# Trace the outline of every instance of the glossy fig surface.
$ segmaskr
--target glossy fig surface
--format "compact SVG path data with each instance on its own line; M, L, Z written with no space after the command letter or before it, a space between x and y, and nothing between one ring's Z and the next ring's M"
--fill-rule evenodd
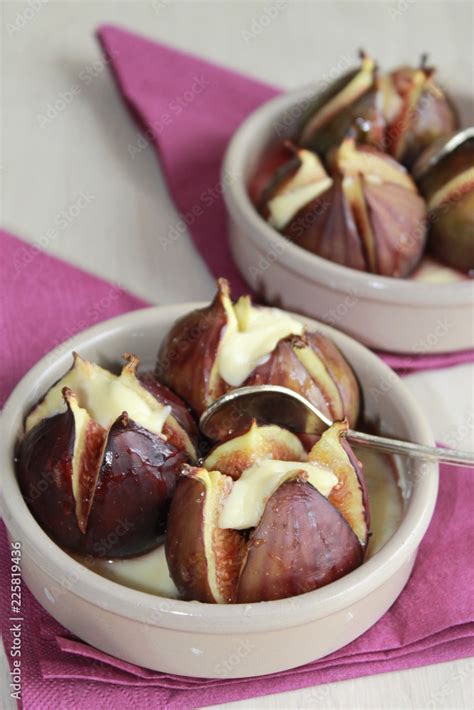
M218 520L225 497L229 494L232 486L232 479L215 471L209 472L204 469L191 469L180 479L170 508L165 547L170 574L183 599L212 603L229 603L234 601L236 587L245 546L244 539L239 531L221 529L218 525Z
M413 180L403 167L389 156L371 147L356 144L352 138L347 138L328 154L327 171L319 175L319 167L314 166L317 159L308 150L298 150L299 165L290 183L273 180L270 199L260 206L261 213L269 222L296 244L319 256L352 268L387 276L404 277L413 270L420 258L425 244L426 224L426 208Z
M236 387L257 384L279 384L287 386L307 396L325 412L331 413L332 418L337 419L347 416L353 425L356 421L360 405L359 388L353 372L338 349L326 337L319 334L305 334L304 324L292 315L278 309L255 306L249 296L243 296L236 303L232 303L227 285L221 279L217 296L208 308L185 316L171 330L160 351L156 373L181 397L192 404L195 413L200 414L220 395ZM189 328L195 328L202 342L195 347L187 333ZM306 358L304 350L308 348L309 371L301 360Z
M448 266L467 273L474 269L474 134L472 130L455 135L444 141L439 141L421 156L414 169L422 192L427 200L429 233L428 246L430 252ZM463 134L466 138L457 142Z
M312 486L303 479L297 479L285 483L277 489L268 502L259 524L250 535L246 560L239 581L236 600L240 603L248 603L281 599L311 591L338 579L361 564L363 556L361 545L353 531L333 505Z
M349 72L333 82L309 105L302 119L298 134L298 144L323 155L347 136L350 130L355 131L359 141L377 145L382 142L385 124L380 96L376 63L370 56L362 53L359 68Z
M381 83L383 92L384 110L387 125L385 137L385 146L389 153L407 167L411 167L424 150L437 139L448 136L458 127L459 121L456 110L450 98L435 81L435 67L427 67L424 56L419 67L401 66L383 77Z
M118 376L75 355L73 366L45 395L32 409L25 421L25 431L18 447L18 478L25 498L34 516L57 543L73 551L99 556L124 557L146 551L157 544L158 536L163 533L169 504L183 463L195 459L194 447L186 431L171 414L171 407L163 403L142 386L136 372L138 358L127 356L127 364Z

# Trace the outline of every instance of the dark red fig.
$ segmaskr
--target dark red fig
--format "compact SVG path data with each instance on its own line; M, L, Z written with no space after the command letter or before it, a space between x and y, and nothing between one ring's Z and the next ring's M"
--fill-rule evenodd
M158 536L164 532L169 504L183 463L195 460L195 449L187 432L171 414L171 404L164 404L161 390L153 394L141 384L136 372L138 358L127 354L128 362L119 377L75 355L72 368L52 387L31 411L25 421L25 434L18 447L18 478L27 502L35 517L56 543L73 551L106 557L125 557L146 551L158 543ZM178 399L171 395L175 409L182 415Z
M27 433L20 447L18 466L18 477L23 494L36 519L56 543L73 551L100 557L125 557L145 552L158 544L158 538L164 532L169 504L183 463L189 460L187 454L129 420L125 414L114 423L108 433L89 419L85 425L80 424L78 415L73 416L74 406L69 398L67 412L43 420Z
M337 347L325 335L307 332L303 336L281 340L269 359L257 367L245 383L246 385L272 384L288 387L303 395L333 421L347 416L353 426L357 422L360 408L360 394L358 382L351 368Z
M385 126L377 75L377 68L373 59L361 52L361 63L359 68L348 73L335 81L310 104L301 122L298 137L299 144L323 155L345 138L350 130L355 131L358 141L380 146L383 141L383 133Z
M208 405L229 388L220 376L217 359L217 354L228 318L227 308L231 307L228 284L223 278L218 281L218 291L210 306L185 315L174 324L161 346L155 373L158 379L162 381L189 404L198 417Z
M357 145L352 138L347 138L327 156L328 173L319 174L315 156L306 150L298 150L300 165L290 183L272 181L271 198L259 209L269 222L293 242L317 255L352 268L388 276L406 277L415 267L421 256L425 241L425 205L407 171L389 156L368 146Z
M188 469L188 473L180 479L170 508L166 541L166 555L171 576L182 597L187 600L194 600L211 603L229 603L233 601L244 550L244 538L240 532L233 530L223 530L218 527L218 519L224 499L230 492L232 485L232 479L215 471L209 472L204 469Z
M82 549L99 468L103 453L106 431L90 418L85 411L80 409L74 396L68 389L64 388L66 411L42 420L27 432L19 447L17 465L17 474L20 487L27 504L40 525L58 544L78 551Z
M210 307L187 315L174 326L160 350L157 371L168 385L193 406L195 412L199 414L224 392L239 386L266 383L286 385L304 393L322 409L336 419L348 416L353 425L359 411L359 392L357 383L351 369L335 346L322 335L310 335L305 339L303 323L291 315L280 310L254 306L249 296L242 296L234 305L231 301L227 284L220 280L218 293ZM307 357L309 370L301 363L306 345L313 353ZM231 426L229 430L239 430L239 426ZM289 336L302 337L298 341Z
M435 140L450 135L458 126L459 122L456 109L450 99L434 80L435 68L426 66L426 57L423 57L419 67L402 66L381 78L384 100L384 112L387 125L385 140L385 146L389 153L404 165L411 167L420 154Z
M190 460L184 450L178 450L170 443L139 426L124 414L113 425L109 431L92 504L83 550L98 557L125 557L140 554L156 546L159 538L165 531L168 510L183 464Z
M467 273L474 269L474 128L462 131L446 140L438 141L422 154L414 169L421 190L427 200L429 232L428 247L433 255L449 266Z
M363 558L362 547L348 524L330 502L302 478L282 484L268 501L260 522L250 536L247 556L238 584L236 602L249 603L281 599L311 591L337 580L360 565Z

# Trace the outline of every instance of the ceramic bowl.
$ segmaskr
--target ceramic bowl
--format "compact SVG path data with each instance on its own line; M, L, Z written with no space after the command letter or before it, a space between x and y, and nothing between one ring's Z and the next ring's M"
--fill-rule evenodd
M378 276L348 268L317 256L292 243L267 224L255 210L249 198L247 186L263 154L272 145L291 135L303 112L311 92L308 88L279 96L260 107L246 119L234 135L228 147L223 166L222 181L229 218L231 248L236 262L245 280L266 302L305 313L337 327L371 347L391 352L418 354L458 351L474 347L474 330L472 326L472 308L474 301L474 282L468 280L450 283L428 283Z
M45 357L23 378L9 398L2 415L2 432L0 509L11 540L22 541L22 578L40 604L56 619L75 635L101 650L126 661L160 671L198 677L240 677L262 675L298 666L331 653L358 637L383 615L401 592L411 572L418 548L432 516L437 494L438 470L436 464L403 463L401 474L407 488L406 505L399 527L387 543L358 569L326 587L291 599L245 605L214 605L165 599L125 587L100 576L75 561L52 541L37 524L22 498L14 472L14 448L25 414L33 403L70 367L72 350L105 366L118 364L122 351L137 353L144 365L152 366L161 340L176 318L203 304L185 304L146 309L122 316L95 326L60 346ZM401 380L381 361L363 346L335 330L321 324L320 329L332 337L356 370L363 389L367 414L372 417L380 416L385 431L425 444L433 444L433 437L424 414ZM306 319L310 327L319 325Z

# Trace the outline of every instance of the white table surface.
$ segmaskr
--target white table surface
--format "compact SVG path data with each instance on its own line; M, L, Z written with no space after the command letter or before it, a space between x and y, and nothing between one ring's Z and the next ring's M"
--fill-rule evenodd
M469 95L473 84L472 40L474 4L467 2L427 2L408 0L393 2L269 2L156 0L152 2L109 2L33 0L26 2L2 2L2 163L1 177L2 225L31 242L37 241L54 225L57 214L75 202L81 192L89 192L94 198L56 237L45 244L46 249L153 302L167 303L211 297L214 282L185 235L164 252L156 242L176 216L153 151L148 147L131 158L128 146L137 142L138 131L125 110L107 71L103 66L93 31L101 22L114 22L284 87L295 87L349 65L357 48L364 45L386 68L402 61L414 62L426 50L456 91ZM232 704L225 707L266 708L466 708L473 707L473 659L331 684ZM474 366L468 365L410 376L406 381L426 411L438 440L455 441L460 447L473 448L473 394ZM80 89L70 104L45 125L41 117L59 97L79 83ZM0 708L11 708L5 658L1 658ZM87 85L80 79L84 70L97 73Z

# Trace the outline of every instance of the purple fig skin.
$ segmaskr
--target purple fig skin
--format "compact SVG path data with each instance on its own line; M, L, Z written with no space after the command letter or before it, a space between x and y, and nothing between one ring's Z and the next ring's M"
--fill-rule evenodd
M265 384L273 384L287 387L303 395L333 421L347 416L352 426L356 424L360 409L360 388L352 369L336 346L324 335L317 333L306 333L301 337L292 337L281 340L266 362L256 368L244 384L245 386ZM338 401L333 401L329 395L324 381L314 379L311 374L295 355L294 348L309 346L323 361L327 376L339 394Z
M461 182L456 182L453 191L449 191L440 205L429 213L428 221L429 225L428 247L432 254L450 267L466 272L474 269L474 182L472 178L472 169L474 165L474 139L470 138L422 173L419 177L420 188L428 203L452 181L459 177ZM431 151L435 152L443 145L441 141L426 152L420 157L420 165L427 159Z
M355 426L359 417L361 406L361 389L355 373L340 350L330 338L318 332L306 332L304 339L315 353L322 359L331 378L339 391L342 406L338 411L334 411L333 421L346 417L351 426Z
M385 138L385 144L387 151L393 155L405 166L411 167L423 151L436 140L447 136L459 127L459 119L456 108L450 98L433 82L434 68L424 67L422 62L422 67L418 69L407 66L400 67L391 72L389 76L393 92L402 99L402 108L395 118L388 122ZM416 92L414 77L421 70L425 75L425 84L413 106L411 96L412 91Z
M201 481L193 475L187 474L180 479L170 507L165 545L165 549L170 575L180 594L183 599L211 603L217 602L209 582L209 556L213 556L221 600L227 603L233 602L244 551L244 538L239 531L227 529L218 529L217 518L220 502L218 497L214 501L214 510L210 520L206 520L205 515L206 496L212 494ZM210 525L212 549L207 551L205 546L206 525ZM193 469L197 472L201 469Z
M250 535L247 558L240 576L236 600L239 604L282 599L312 591L338 579L359 566L363 559L362 547L348 524L331 503L306 481L299 479L282 484L268 501L259 524Z
M183 464L189 460L185 452L177 449L162 438L141 427L124 415L115 422L110 429L103 457L88 524L84 551L99 557L127 557L140 554L154 548L165 530L168 510Z
M377 265L377 273L387 276L398 277L406 277L414 270L421 258L426 242L426 208L423 199L418 195L408 191L397 185L385 184L381 185L366 185L365 190L365 196L374 234L376 235L375 246Z
M291 241L303 248L323 258L357 270L366 270L366 263L361 241L357 232L357 227L343 191L340 178L336 178L332 187L324 193L301 209L282 231Z
M215 601L208 582L208 568L205 551L204 540L204 509L206 493L204 483L192 477L183 477L179 482L170 507L165 545L166 556L171 577L183 599L188 600L197 600L210 603Z
M155 375L180 397L186 401L198 418L209 404L226 391L227 386L216 372L216 359L224 328L227 323L227 316L223 303L224 294L228 293L228 284L220 278L218 293L210 306L196 310L179 319L170 330L159 351Z
M75 424L73 415L69 408L65 412L43 420L27 433L19 446L17 461L17 476L21 490L27 504L37 521L49 536L59 545L77 551L82 550L84 539L76 517L76 505L72 488L72 464L75 436ZM101 452L103 444L102 435L96 445Z
M159 536L164 532L169 504L183 463L188 460L187 455L159 437L143 429L125 416L120 417L110 429L105 446L103 434L95 440L89 438L87 445L89 469L94 468L99 473L95 493L81 486L81 493L90 510L83 533L76 517L76 505L72 488L72 461L75 437L74 416L68 411L43 420L27 434L19 446L17 472L20 487L27 503L35 518L48 535L59 545L72 551L99 557L125 557L143 553L157 545Z

